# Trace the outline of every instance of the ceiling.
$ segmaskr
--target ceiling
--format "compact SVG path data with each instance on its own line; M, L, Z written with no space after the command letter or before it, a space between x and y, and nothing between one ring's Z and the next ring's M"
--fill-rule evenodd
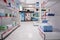
M59 2L60 2L60 0L48 0L47 5L46 3L45 7L50 7L54 5Z
M20 2L24 2L28 4L31 3L35 3L38 2L36 1L41 2L41 0L20 0Z
M34 4L38 1L41 3L43 2L41 1L47 1L47 4L43 5L48 8L49 7L50 7L54 5L58 2L60 2L60 0L20 0L20 2L22 2L28 4ZM28 5L28 7L29 7L29 6ZM31 7L32 7L32 6L31 5Z
M23 5L23 6L25 9L34 10L35 4L36 2L40 2L41 4L41 0L20 0L20 1Z

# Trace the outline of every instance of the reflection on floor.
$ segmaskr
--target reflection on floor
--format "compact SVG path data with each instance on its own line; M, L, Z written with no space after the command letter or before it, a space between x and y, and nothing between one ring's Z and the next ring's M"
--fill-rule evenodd
M13 32L12 34L8 36L5 40L42 40L42 39L39 34L38 29L38 27L34 27L32 22L22 22L20 27Z

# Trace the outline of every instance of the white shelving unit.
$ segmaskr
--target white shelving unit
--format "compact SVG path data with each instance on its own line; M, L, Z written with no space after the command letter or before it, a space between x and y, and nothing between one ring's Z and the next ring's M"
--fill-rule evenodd
M60 0L48 0L46 5L45 3L43 6L48 9L51 9L49 10L55 14L55 16L46 16L45 20L46 19L48 19L49 23L53 26L53 31L51 32L45 32L42 30L43 29L39 27L38 30L39 28L39 32L40 34L43 39L44 40L60 40L60 25L58 24L60 24L59 20L60 22L59 16L60 16L59 12L60 13L59 9L60 10L59 6L60 8L60 3L59 2ZM56 15L57 15L57 16L56 17ZM44 17L45 17L45 16L44 15ZM42 21L42 20L41 19L41 21ZM41 26L41 25L40 24L40 26Z
M15 5L13 7L7 7L8 6L8 3L6 4L6 3L4 3L4 1L2 0L0 1L0 10L3 9L2 11L3 11L3 14L8 14L8 16L7 17L5 16L4 17L2 16L0 17L0 26L5 25L8 26L6 30L2 30L0 31L0 39L3 39L4 40L8 35L10 35L14 30L17 29L18 27L20 27L20 14L19 14L19 8L16 7ZM11 14L11 17L9 16ZM9 0L7 0L8 2ZM0 11L1 12L1 11Z

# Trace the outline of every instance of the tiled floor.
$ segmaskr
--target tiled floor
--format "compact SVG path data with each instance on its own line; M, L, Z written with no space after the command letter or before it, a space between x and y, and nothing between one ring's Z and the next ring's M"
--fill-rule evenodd
M38 27L34 27L32 22L25 22L21 23L21 26L17 29L10 35L4 40L42 40L42 39L39 34L38 29Z

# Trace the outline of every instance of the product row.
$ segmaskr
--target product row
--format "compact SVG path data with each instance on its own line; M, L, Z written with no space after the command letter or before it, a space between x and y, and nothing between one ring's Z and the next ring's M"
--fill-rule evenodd
M14 17L16 16L8 13L0 13L0 17Z

